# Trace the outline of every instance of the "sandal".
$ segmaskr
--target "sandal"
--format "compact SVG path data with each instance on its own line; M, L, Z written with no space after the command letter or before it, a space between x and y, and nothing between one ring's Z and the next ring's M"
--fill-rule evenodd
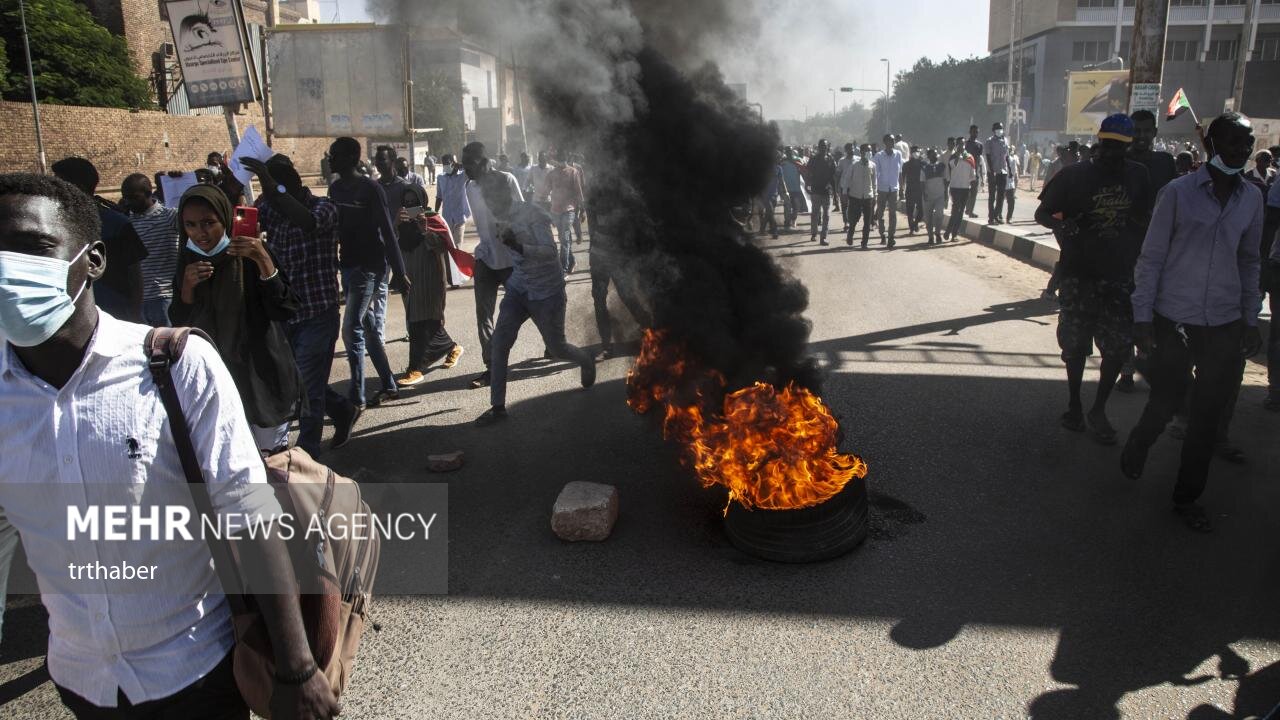
M1120 461L1122 473L1131 480L1136 480L1140 479L1144 471L1148 450L1139 446L1131 437L1122 450Z
M1087 428L1083 412L1079 410L1069 410L1061 416L1061 424L1064 428L1073 432L1084 432Z
M1088 426L1095 440L1102 445L1111 446L1117 444L1117 433L1115 429L1104 414L1097 414L1091 413L1086 417Z
M1233 464L1244 464L1246 461L1246 456L1243 450L1229 442L1224 442L1217 445L1215 449L1216 454L1221 458Z
M1188 528L1196 532L1203 533L1207 533L1212 532L1212 524L1208 517L1204 508L1197 504L1192 503L1180 505L1175 504L1174 510L1182 519Z

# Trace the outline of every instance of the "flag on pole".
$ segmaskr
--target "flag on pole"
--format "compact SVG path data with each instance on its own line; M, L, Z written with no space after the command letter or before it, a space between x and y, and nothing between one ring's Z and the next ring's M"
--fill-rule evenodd
M1171 121L1175 119L1185 111L1191 111L1194 117L1194 112L1184 89L1179 88L1175 95L1170 102L1167 111L1167 120Z

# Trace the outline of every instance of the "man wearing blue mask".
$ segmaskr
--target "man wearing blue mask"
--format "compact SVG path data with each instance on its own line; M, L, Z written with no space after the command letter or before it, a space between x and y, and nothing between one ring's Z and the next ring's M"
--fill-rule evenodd
M23 492L31 487L101 486L138 487L131 497L132 517L138 518L151 494L187 481L142 344L150 328L117 320L95 306L92 284L103 276L106 259L93 199L65 182L41 175L0 175L0 414L7 428L0 436L0 505L21 536L50 618L47 667L60 698L76 718L212 717L248 720L249 712L235 682L232 652L235 642L229 603L220 591L206 543L132 537L129 561L164 568L165 588L143 595L103 578L79 578L67 569L87 557L117 558L121 551L106 538L67 542L68 502L55 492ZM231 376L208 341L193 335L171 369L213 513L259 522L280 513ZM272 539L237 544L241 566L258 578L253 598L264 619L277 662L271 702L272 718L332 718L339 710L333 691L310 651L300 611L296 578L279 532Z
M1242 381L1243 359L1258 353L1262 344L1258 326L1261 298L1259 282L1263 208L1263 195L1241 177L1255 144L1249 119L1230 111L1212 121L1205 141L1211 158L1200 170L1172 181L1160 195L1135 271L1136 287L1132 297L1135 342L1141 354L1148 356L1146 373L1152 389L1148 403L1121 456L1122 472L1133 480L1141 477L1148 452L1191 387L1191 407L1173 499L1175 510L1192 530L1207 532L1212 527L1204 509L1196 502L1204 490L1221 418Z

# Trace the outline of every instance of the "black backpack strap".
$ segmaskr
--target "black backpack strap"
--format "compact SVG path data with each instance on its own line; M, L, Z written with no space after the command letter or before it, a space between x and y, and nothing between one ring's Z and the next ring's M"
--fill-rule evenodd
M192 499L202 519L202 531L205 520L214 528L220 527L212 505L205 478L195 451L188 422L181 406L179 395L173 381L172 367L181 358L190 335L194 333L208 340L208 336L199 329L161 327L151 329L143 343L149 369L168 417L172 436L188 484L205 486L205 492L192 492ZM233 612L238 613L244 608L243 591L231 548L225 537L211 537L206 539L218 575Z

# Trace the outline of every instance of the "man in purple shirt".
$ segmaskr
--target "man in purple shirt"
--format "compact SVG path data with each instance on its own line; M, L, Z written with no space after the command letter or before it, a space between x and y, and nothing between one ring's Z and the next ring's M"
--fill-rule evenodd
M1161 192L1135 271L1136 288L1132 296L1135 342L1141 354L1147 356L1147 376L1153 390L1138 425L1132 430L1121 456L1121 471L1133 480L1142 476L1147 454L1185 396L1188 382L1192 382L1190 414L1173 498L1175 510L1191 529L1205 533L1212 528L1203 507L1196 503L1204 489L1221 418L1242 380L1243 359L1258 353L1262 343L1257 325L1261 304L1259 281L1263 207L1263 195L1241 177L1255 142L1250 121L1238 113L1228 112L1212 121L1205 141L1211 160L1194 173L1176 179Z

